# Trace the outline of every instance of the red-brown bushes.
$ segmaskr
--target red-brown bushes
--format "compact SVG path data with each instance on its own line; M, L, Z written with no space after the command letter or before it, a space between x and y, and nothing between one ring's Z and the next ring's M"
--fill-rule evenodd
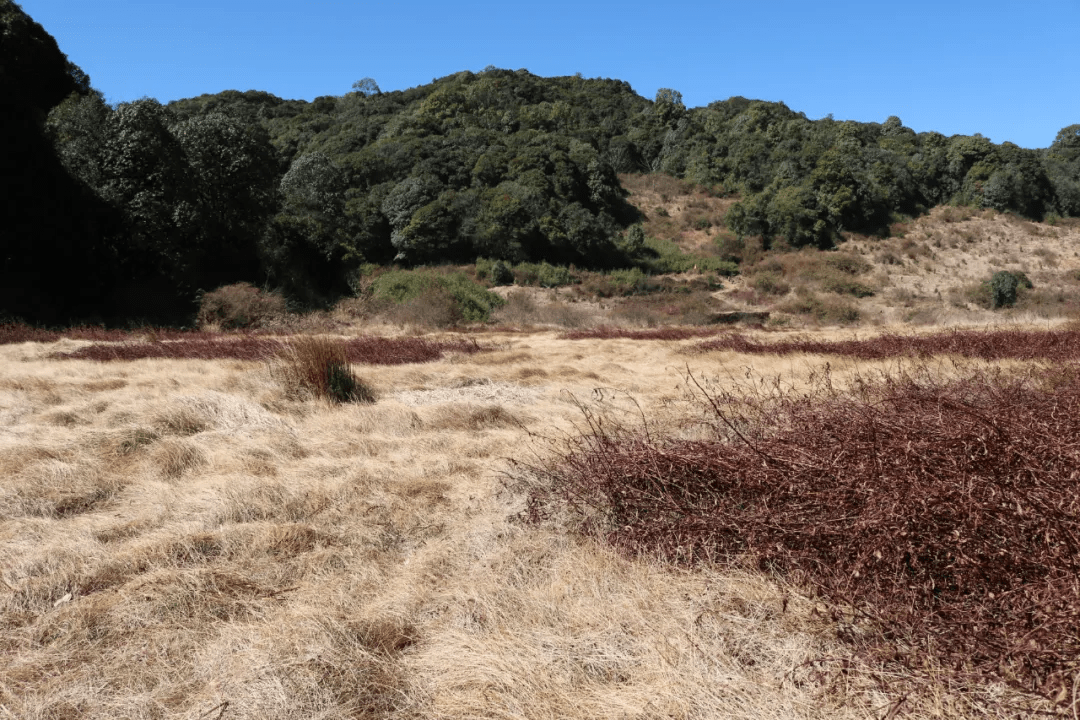
M843 355L866 360L877 360L898 357L924 358L935 355L955 355L967 358L987 360L999 360L1003 359L1065 361L1080 359L1080 330L999 330L991 331L954 330L946 332L916 336L888 334L865 340L822 341L806 339L761 343L735 333L696 345L698 351L731 351L750 354L786 355L795 353Z
M150 358L183 359L229 359L255 361L268 359L277 355L282 348L285 340L247 335L222 337L211 334L194 334L184 339L165 342L128 342L91 345L69 353L57 353L51 356L58 359L89 359L103 361L127 361ZM432 340L414 337L391 338L381 337L358 337L341 342L349 363L389 365L435 361L448 352L472 353L485 351L484 347L474 341L460 340Z
M679 562L755 560L763 568L781 572L816 589L835 611L841 633L873 661L900 663L916 673L927 668L926 654L961 680L992 679L1063 704L1072 699L1080 665L1080 406L1080 369L1070 368L1016 379L983 372L949 383L909 375L862 382L851 395L834 390L825 373L811 393L792 393L762 384L749 394L695 392L713 439L693 441L666 437L652 429L622 430L587 414L591 431L565 445L555 462L531 469L549 480L550 491L532 496L530 517L540 520L556 505L571 508L585 530L633 553L657 553Z

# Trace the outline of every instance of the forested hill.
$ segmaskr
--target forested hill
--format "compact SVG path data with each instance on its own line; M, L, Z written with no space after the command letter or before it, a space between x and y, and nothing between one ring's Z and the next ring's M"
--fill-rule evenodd
M663 171L739 197L725 221L735 233L827 247L844 231L883 233L896 215L914 215L945 201L990 207L1032 217L1080 215L1080 124L1064 128L1048 149L1029 150L983 138L912 132L896 118L877 123L809 119L782 104L735 98L688 110L675 90L661 90L652 101L640 96L624 81L575 77L541 78L519 69L461 72L406 91L381 92L373 79L358 81L350 93L308 101L284 100L260 91L218 93L161 105L150 98L109 107L45 32L10 0L0 0L0 79L5 87L28 88L45 80L67 92L24 101L8 115L22 117L7 135L23 137L21 155L4 158L9 179L35 156L50 179L23 183L18 218L4 218L4 287L17 287L27 269L48 267L35 287L47 287L50 301L21 302L17 289L1 299L8 313L61 317L97 305L100 312L124 315L129 297L141 296L140 311L151 314L144 289L156 287L161 313L180 312L199 290L242 279L271 284L309 303L347 291L354 269L364 262L418 264L486 257L598 266L632 265L639 246L622 240L638 213L625 202L617 172ZM49 62L19 63L28 37ZM69 209L62 224L55 221L57 204ZM72 274L99 280L72 284Z

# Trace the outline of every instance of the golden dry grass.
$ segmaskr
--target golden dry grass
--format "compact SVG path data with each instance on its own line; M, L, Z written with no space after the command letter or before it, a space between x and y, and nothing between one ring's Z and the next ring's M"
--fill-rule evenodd
M832 621L799 592L757 572L716 568L682 572L646 559L630 560L567 532L557 521L538 527L517 522L530 478L506 473L509 459L547 451L529 436L573 432L582 401L631 418L641 408L659 422L678 416L684 366L718 382L753 373L798 379L819 364L819 358L763 358L724 353L686 355L687 342L562 340L550 332L487 336L498 350L425 364L363 368L380 401L373 405L338 405L294 396L262 363L161 360L107 363L45 359L53 351L79 346L75 341L0 347L0 658L0 717L25 718L628 718L862 718L883 716L897 699L872 683L856 662L846 674L818 674L848 657ZM996 689L960 691L931 685L898 708L910 717L983 717L982 698ZM830 358L835 378L873 365Z

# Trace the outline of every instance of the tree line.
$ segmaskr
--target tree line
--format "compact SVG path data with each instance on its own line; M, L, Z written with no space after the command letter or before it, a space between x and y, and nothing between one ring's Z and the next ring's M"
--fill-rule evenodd
M413 265L484 258L607 267L627 266L642 249L631 231L639 215L626 201L617 173L664 172L740 196L726 219L731 231L795 245L830 246L844 230L883 234L898 215L915 215L947 201L993 208L1035 218L1080 215L1080 124L1063 129L1048 149L1032 150L975 137L913 132L893 116L881 124L809 119L779 103L734 98L689 110L676 90L663 89L650 101L619 80L540 76L498 68L461 72L406 91L383 92L367 77L343 95L298 102L258 91L229 91L163 104L148 98L110 106L43 28L10 0L0 0L0 116L6 136L2 188L9 201L3 223L0 310L31 319L59 321L81 316L175 320L190 312L199 291L242 280L278 287L297 303L316 305L347 292L364 263Z

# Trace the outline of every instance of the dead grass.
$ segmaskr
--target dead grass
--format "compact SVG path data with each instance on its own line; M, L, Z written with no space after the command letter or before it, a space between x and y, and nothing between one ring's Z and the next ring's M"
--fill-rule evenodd
M26 341L0 346L0 662L0 717L185 718L653 717L859 718L884 716L901 696L876 682L879 671L836 638L840 625L799 588L750 568L683 570L647 557L628 558L556 521L534 526L516 521L537 478L505 475L508 459L546 452L536 435L577 435L579 397L617 413L645 413L663 426L682 433L684 347L696 337L651 340L638 333L571 341L550 330L485 334L483 352L472 352L456 335L423 339L444 352L425 361L367 365L362 371L380 402L332 404L294 396L264 360L145 358L135 363L49 357L89 346L87 340ZM921 684L897 709L899 717L1000 717L994 686L961 687L944 682ZM807 357L710 353L691 356L691 363L712 375L741 377L746 367L791 378ZM832 358L833 374L847 377L854 362ZM403 347L386 338L372 344L387 355Z

